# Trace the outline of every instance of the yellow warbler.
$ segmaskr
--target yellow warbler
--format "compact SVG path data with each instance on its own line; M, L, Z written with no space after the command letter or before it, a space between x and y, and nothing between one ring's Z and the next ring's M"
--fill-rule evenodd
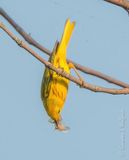
M55 123L56 129L62 130L66 130L67 129L61 122L61 116L60 114L65 102L68 90L69 80L59 75L55 72L47 68L45 68L41 88L41 96L43 103L44 106L47 113L53 121ZM70 19L67 19L65 25L63 34L60 42L57 44L55 49L54 49L52 54L49 59L49 62L51 62L53 66L57 67L55 68L60 68L64 70L65 72L70 73L70 66L67 62L66 59L67 47L75 25L75 22L70 22Z

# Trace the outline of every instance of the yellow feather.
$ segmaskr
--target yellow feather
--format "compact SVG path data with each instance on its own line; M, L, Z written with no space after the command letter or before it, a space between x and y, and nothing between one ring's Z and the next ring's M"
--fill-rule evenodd
M63 47L67 48L69 41L73 31L75 24L75 22L72 22L71 24L70 19L67 19L66 22L63 34L61 39L60 46L65 46Z
M56 127L59 129L60 129L59 125L58 125L61 119L61 117L60 112L61 112L65 102L67 95L68 90L69 80L57 74L53 71L47 68L46 68L44 72L41 88L41 97L46 111L52 120L56 123ZM66 59L66 55L67 47L75 25L75 22L70 22L70 19L67 19L65 25L63 34L61 40L56 49L57 50L54 50L49 60L55 67L60 68L61 68L68 73L70 73L70 69L67 63Z

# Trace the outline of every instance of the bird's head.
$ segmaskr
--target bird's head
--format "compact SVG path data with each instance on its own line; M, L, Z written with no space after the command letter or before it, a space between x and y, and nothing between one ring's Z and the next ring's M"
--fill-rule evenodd
M60 114L60 111L58 107L57 108L55 107L50 111L49 112L49 116L51 117L51 121L49 121L55 124L55 129L56 129L60 131L65 131L69 129L69 127L64 126L62 122L62 118Z

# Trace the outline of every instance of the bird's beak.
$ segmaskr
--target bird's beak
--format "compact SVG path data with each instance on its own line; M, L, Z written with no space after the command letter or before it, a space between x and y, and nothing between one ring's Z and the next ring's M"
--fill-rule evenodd
M55 124L55 129L59 130L60 131L65 131L69 130L69 127L64 126L62 122L61 124L61 121L56 121Z

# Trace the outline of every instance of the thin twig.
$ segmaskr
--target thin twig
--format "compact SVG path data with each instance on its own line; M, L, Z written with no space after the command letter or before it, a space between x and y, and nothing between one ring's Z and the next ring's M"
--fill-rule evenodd
M113 4L119 6L123 8L129 13L129 1L127 0L103 0L105 1Z
M0 9L0 13L14 28L28 43L34 46L44 52L48 55L51 55L51 51L47 49L40 44L36 41L28 34L25 31L25 30L16 23L1 7ZM88 67L83 66L69 59L67 59L67 61L73 63L75 65L76 69L80 70L80 71L90 75L95 76L104 80L110 83L112 83L121 87L128 88L129 88L129 84L126 83L111 77L98 71L92 69Z
M30 48L29 47L26 43L22 41L13 34L1 21L0 23L0 28L4 30L19 46L23 48L36 58L47 67L52 70L56 72L58 74L68 79L82 87L95 92L102 92L112 94L129 94L129 88L119 89L114 89L106 88L98 86L95 86L85 82L84 81L82 85L82 81L78 79L73 76L72 76L61 69L59 68L54 67L50 62L46 61L41 57L34 51Z

